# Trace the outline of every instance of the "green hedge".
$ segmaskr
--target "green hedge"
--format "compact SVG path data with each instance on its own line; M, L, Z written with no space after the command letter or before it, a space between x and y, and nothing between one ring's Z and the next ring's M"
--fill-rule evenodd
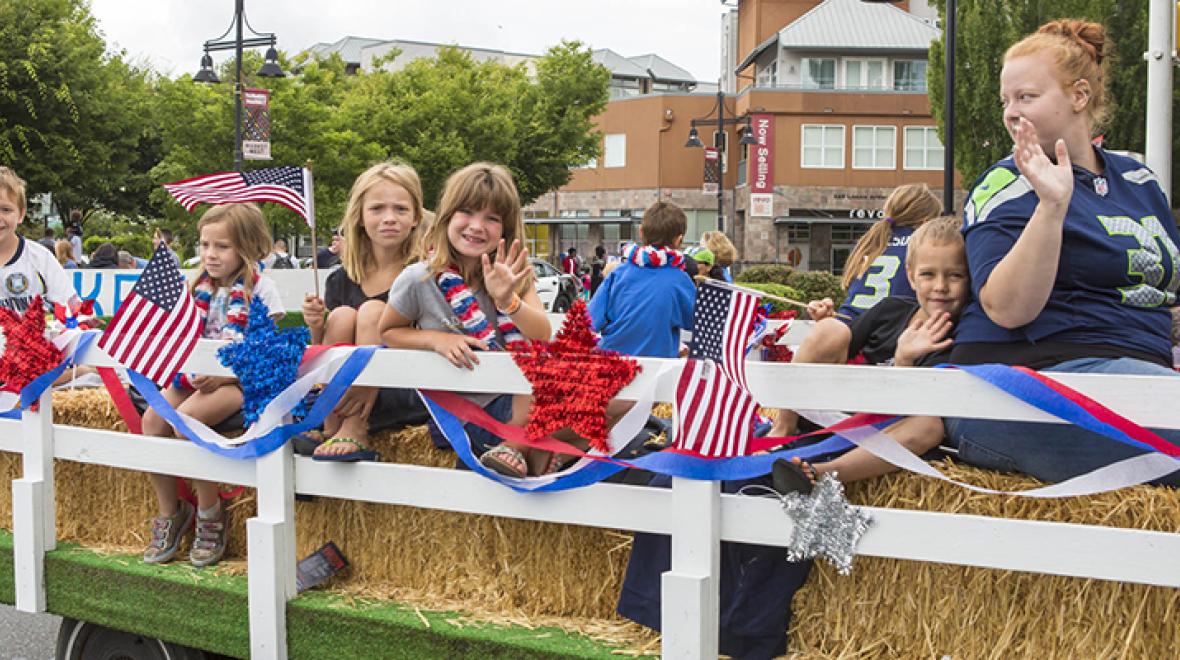
M805 303L809 300L801 294L798 290L788 286L774 283L742 282L742 286L768 294L790 299ZM792 309L802 312L802 308L792 306L777 300L764 299L764 301L772 304L771 313Z
M119 250L126 250L134 256L148 258L152 251L151 237L143 235L129 235L109 236L93 235L85 238L83 242L83 249L86 254L91 254L101 245L105 243L111 243Z
M744 283L773 283L781 285L789 285L789 280L794 271L790 266L778 264L758 264L742 270L736 277L737 281Z
M787 284L794 289L798 291L804 301L819 300L829 296L838 305L842 302L846 294L840 282L840 278L825 271L795 271L789 278Z

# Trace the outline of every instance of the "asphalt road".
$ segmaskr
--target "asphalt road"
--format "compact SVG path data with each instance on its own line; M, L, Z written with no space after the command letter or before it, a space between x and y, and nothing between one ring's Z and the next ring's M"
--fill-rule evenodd
M13 607L0 604L0 660L52 660L60 618L49 614L30 614L18 611Z

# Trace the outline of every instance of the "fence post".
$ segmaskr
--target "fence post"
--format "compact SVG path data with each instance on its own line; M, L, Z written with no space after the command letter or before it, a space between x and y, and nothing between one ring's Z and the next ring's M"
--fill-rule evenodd
M16 605L18 610L29 612L44 612L46 607L44 580L44 553L56 548L55 511L55 497L53 475L53 429L52 392L48 389L39 397L39 411L25 410L22 415L23 477L13 481L14 574Z
M257 492L257 516L247 521L248 545L248 581L251 658L283 659L287 657L285 617L287 601L295 596L294 461L291 443L285 443L282 447L256 460Z
M662 575L661 592L662 655L666 658L716 658L718 654L720 550L720 482L672 478L671 570Z

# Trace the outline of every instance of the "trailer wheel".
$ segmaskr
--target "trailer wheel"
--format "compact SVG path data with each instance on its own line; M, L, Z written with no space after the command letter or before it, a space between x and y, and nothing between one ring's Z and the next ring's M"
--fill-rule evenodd
M55 660L205 660L209 656L203 651L128 632L117 630L92 623L68 618L64 618L60 627L56 647Z

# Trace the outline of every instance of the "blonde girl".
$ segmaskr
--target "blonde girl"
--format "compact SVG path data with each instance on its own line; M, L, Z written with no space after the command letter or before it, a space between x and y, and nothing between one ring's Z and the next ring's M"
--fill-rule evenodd
M888 296L914 296L904 268L910 238L916 228L941 214L941 203L926 184L906 184L894 189L883 205L884 219L875 222L858 242L846 262L842 284L848 294L837 312L834 302L829 298L810 302L807 309L816 324L795 353L792 363L841 363L846 362L853 320ZM769 435L777 436L794 434L798 418L792 411L780 410Z
M202 337L209 339L238 339L244 334L251 300L256 297L264 301L274 316L282 316L283 310L277 287L270 279L260 275L259 262L270 251L271 239L262 213L255 204L228 204L214 207L205 212L198 224L201 273L192 283L192 293L202 319ZM196 533L190 552L190 563L199 567L217 563L225 552L227 519L221 506L217 483L194 479L193 486L198 502L197 511L187 502L178 500L176 477L152 473L151 482L158 500L159 514L152 522L151 541L143 555L147 563L165 563L175 556L183 538L195 523ZM173 407L209 426L221 423L239 411L243 402L242 392L235 378L195 374L179 377L162 393ZM150 436L173 437L174 429L150 408L143 416L143 433Z
M405 163L383 162L373 166L358 176L353 185L340 230L343 246L340 251L342 266L331 273L326 281L324 299L309 295L301 308L314 343L336 344L377 345L381 343L379 324L393 282L408 264L416 260L424 215L421 183L415 170ZM325 421L323 433L329 438L315 448L313 458L320 460L348 460L375 459L376 455L364 445L371 431L391 426L426 422L426 413L413 390L355 387L350 389Z
M436 217L423 239L429 253L425 260L406 268L393 284L381 321L382 338L388 347L436 351L457 367L472 369L479 361L476 352L502 348L512 341L549 339L551 328L535 290L527 249L522 246L524 231L518 194L510 174L502 166L476 162L452 174L444 186ZM544 459L538 452L530 465L525 447L500 441L472 424L467 429L484 466L512 477L548 469L536 464ZM498 419L519 426L526 424L529 398L472 394L467 396Z

